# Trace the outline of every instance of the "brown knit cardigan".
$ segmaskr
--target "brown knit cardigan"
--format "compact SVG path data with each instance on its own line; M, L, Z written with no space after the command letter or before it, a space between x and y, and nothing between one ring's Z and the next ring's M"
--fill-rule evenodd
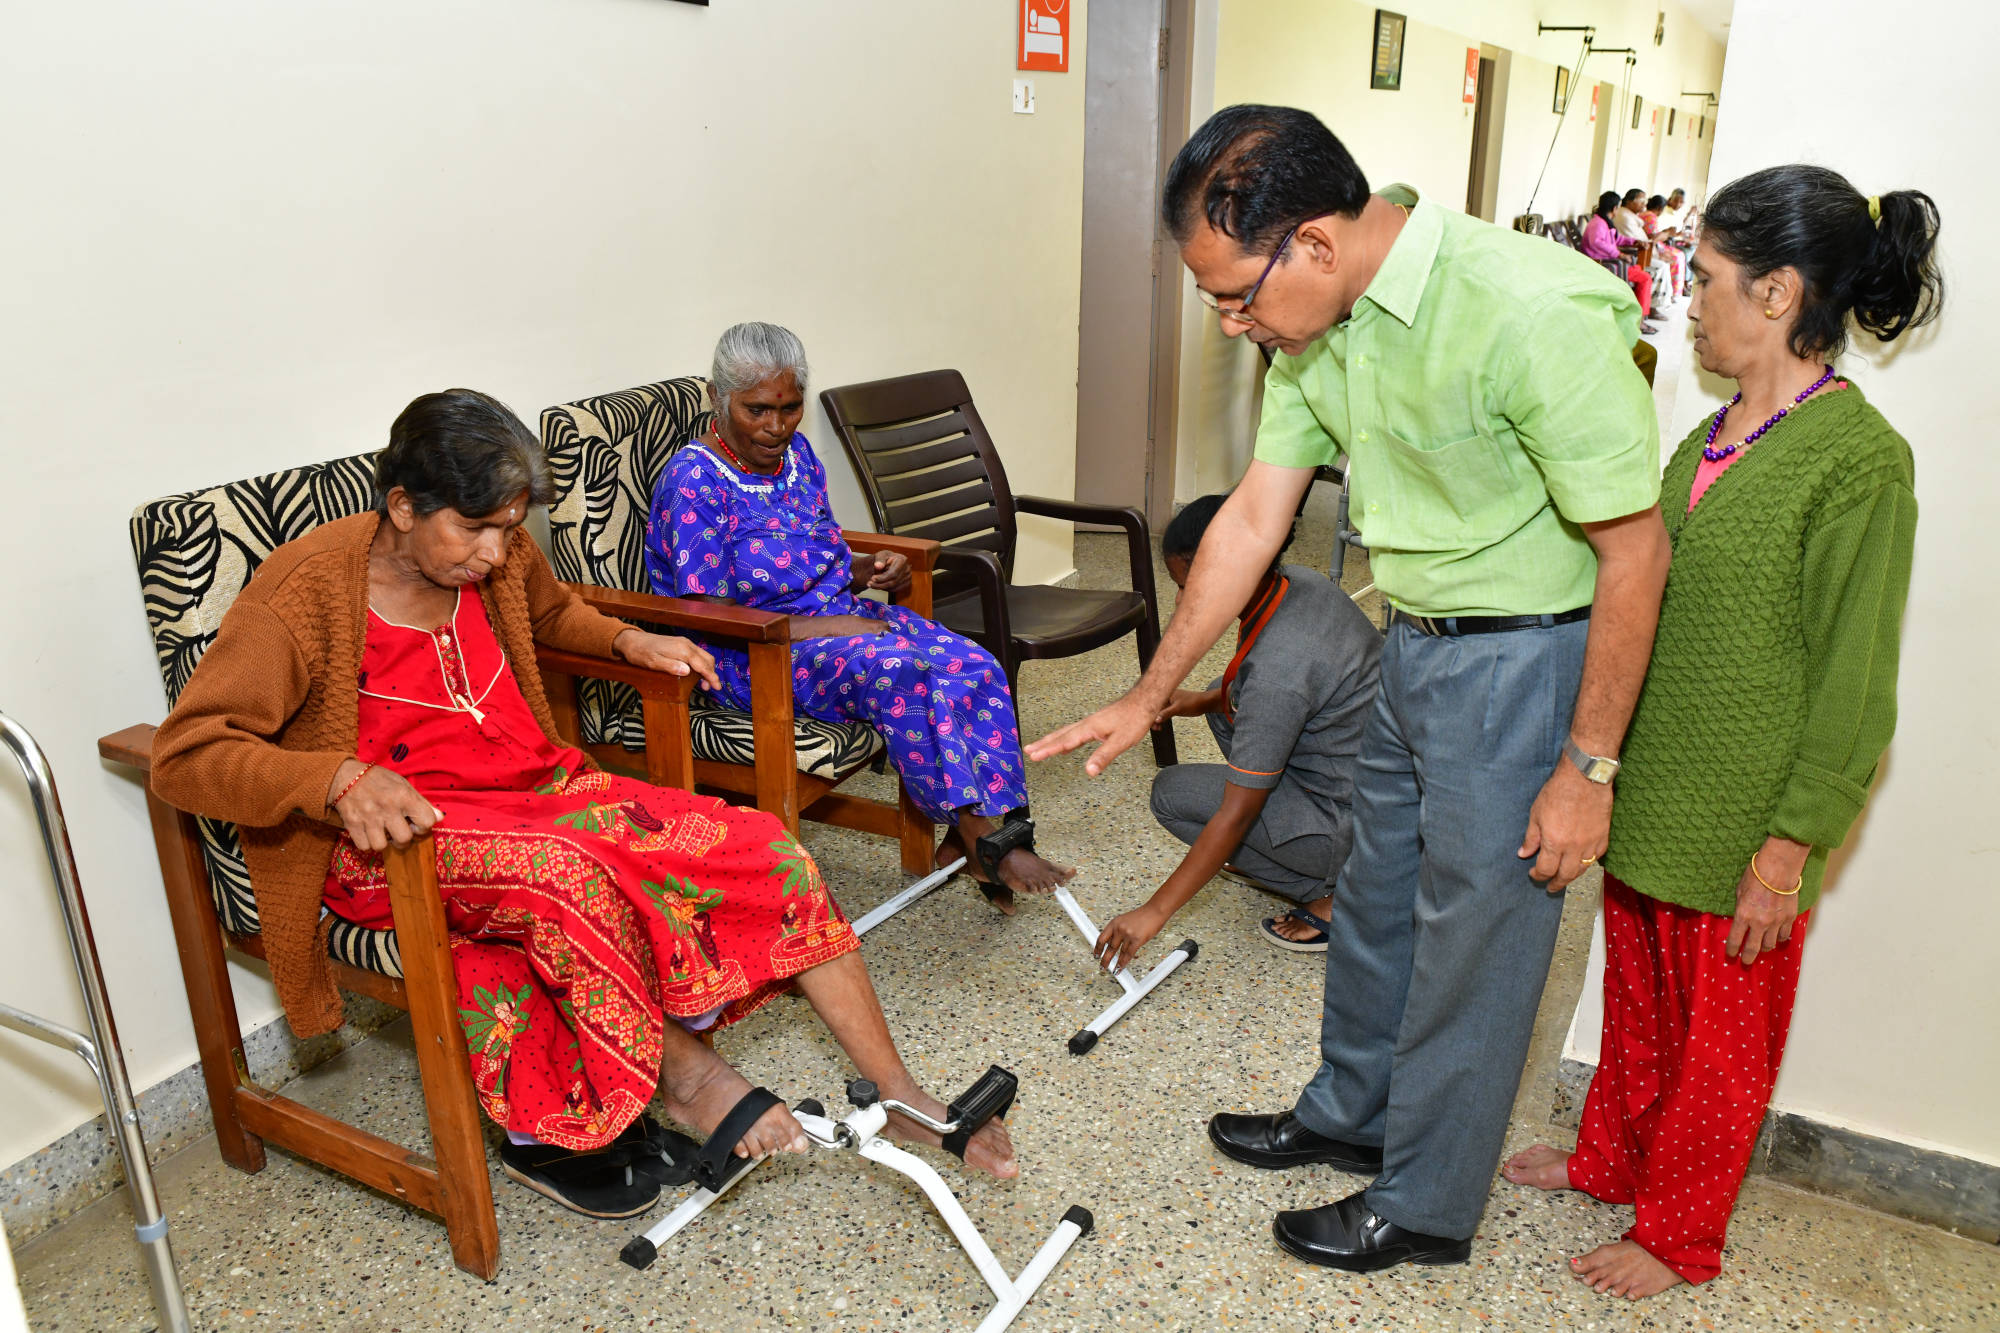
M326 804L334 772L354 754L358 730L357 680L367 625L369 551L380 519L373 512L330 522L273 552L237 597L179 700L154 739L152 790L177 808L238 823L257 904L268 963L288 1020L301 1038L339 1027L344 1008L330 968L319 903L339 828ZM532 538L516 529L505 561L480 586L485 609L530 708L547 736L556 732L535 659L535 644L605 658L625 624L592 610L559 583Z

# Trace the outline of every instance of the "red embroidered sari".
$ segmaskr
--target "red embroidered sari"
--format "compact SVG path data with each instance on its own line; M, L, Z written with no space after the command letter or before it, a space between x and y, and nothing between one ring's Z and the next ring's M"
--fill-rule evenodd
M371 612L360 677L358 756L396 770L444 812L434 836L470 1061L481 1103L497 1123L550 1144L581 1149L606 1144L637 1117L656 1089L667 1017L697 1027L740 1020L785 988L789 978L859 946L811 858L774 816L588 768L585 757L544 737L490 628L480 598L461 595L452 621L432 632L393 624ZM392 925L383 862L343 838L331 861L324 897L330 910L365 927Z

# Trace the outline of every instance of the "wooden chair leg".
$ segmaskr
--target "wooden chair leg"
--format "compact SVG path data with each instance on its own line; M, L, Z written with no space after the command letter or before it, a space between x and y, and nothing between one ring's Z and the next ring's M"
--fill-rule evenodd
M250 1084L220 926L212 899L195 818L172 808L148 791L148 807L220 1153L229 1165L254 1174L265 1166L264 1142L245 1128L237 1113L236 1089Z
M438 1168L443 1215L456 1266L489 1282L498 1273L499 1255L497 1227L485 1147L461 1024L445 916L437 881L433 841L426 836L404 848L391 848L386 857L387 875L435 1160Z
M906 874L921 875L929 873L933 867L936 830L934 825L911 801L904 783L898 780L898 832L902 869Z

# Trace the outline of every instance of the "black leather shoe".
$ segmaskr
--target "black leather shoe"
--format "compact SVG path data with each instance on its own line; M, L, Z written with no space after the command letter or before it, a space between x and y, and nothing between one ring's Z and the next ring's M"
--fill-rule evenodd
M1291 1111L1275 1114L1251 1115L1223 1113L1212 1117L1208 1129L1210 1140L1225 1155L1240 1162L1265 1169L1283 1169L1310 1164L1329 1164L1357 1174L1377 1174L1382 1168L1382 1154L1379 1148L1353 1144L1323 1136L1307 1128Z
M1372 1213L1361 1192L1336 1202L1312 1210L1280 1211L1273 1224L1273 1236L1284 1251L1306 1262L1356 1272L1375 1272L1406 1262L1435 1265L1467 1263L1470 1255L1470 1240L1433 1236L1409 1231Z

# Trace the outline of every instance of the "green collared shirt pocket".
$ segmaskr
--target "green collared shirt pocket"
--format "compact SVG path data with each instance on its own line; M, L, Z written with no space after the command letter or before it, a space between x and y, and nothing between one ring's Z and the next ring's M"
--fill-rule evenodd
M1524 499L1495 441L1483 432L1438 445L1413 441L1386 429L1379 430L1385 456L1357 469L1356 492L1362 503L1359 526L1369 545L1409 551L1455 548L1497 540L1517 528L1527 515L1517 513Z

